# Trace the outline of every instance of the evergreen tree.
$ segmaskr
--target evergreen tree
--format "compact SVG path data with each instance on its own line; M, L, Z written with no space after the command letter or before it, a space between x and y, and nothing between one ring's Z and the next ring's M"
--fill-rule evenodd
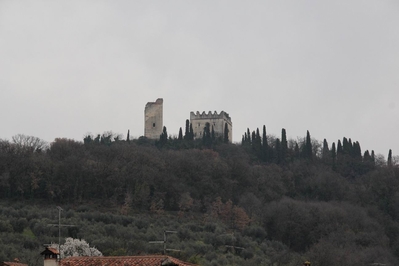
M337 149L337 157L338 157L343 154L343 150L342 145L340 140L338 140Z
M282 129L281 138L281 162L284 163L286 162L287 156L288 144L287 142L286 131L283 127Z
M126 138L127 142L130 142L130 130L128 130L127 135L127 140Z
M89 144L93 142L92 136L91 135L87 135L84 139L84 144Z
M369 152L367 149L364 153L363 158L365 162L370 161L371 161L371 157Z
M333 142L331 151L332 163L332 169L335 170L336 170L336 159L337 155L336 151L335 142Z
M182 140L183 139L182 128L180 127L179 131L178 140Z
M353 149L353 145L350 137L348 140L348 153L352 156L354 156Z
M223 139L224 143L228 143L229 141L229 131L227 123L225 123L224 131L223 134L224 132L224 137Z
M329 157L330 159L330 154L327 141L325 138L323 142L322 158L324 161L328 161Z
M343 153L346 154L350 154L350 149L348 140L345 136L343 139L342 147L343 145L342 149L343 147Z
M367 149L364 153L363 160L364 168L366 172L372 170L374 165L373 160L368 150Z
M211 135L212 141L215 141L216 137L215 136L214 126L212 125Z
M189 140L190 138L190 123L188 119L186 119L185 130L184 138L185 140Z
M357 141L353 143L352 152L353 156L359 161L361 161L362 157L360 143Z
M280 164L281 162L281 144L279 138L276 138L275 145L275 153L274 151L275 158L275 162L276 164Z
M374 166L375 162L375 157L374 150L372 150L371 155L371 160Z
M254 142L256 138L256 134L255 131L252 131L252 136L251 141L252 147L254 144Z
M168 139L168 136L166 127L164 125L163 130L163 131L160 136L160 145L162 146L166 144Z
M194 140L194 134L193 130L192 123L190 123L189 136L188 140Z
M269 149L267 137L265 124L263 127L262 142L263 157L265 162L267 162L269 159Z
M307 131L306 141L305 148L305 158L309 159L311 160L313 156L311 139L309 131Z
M247 128L247 139L248 143L251 143L251 136L249 128Z
M389 150L387 162L387 164L390 168L392 165L392 151L390 148Z
M211 146L212 142L211 134L210 129L210 124L208 123L206 123L204 128L203 135L203 142L204 146L209 147Z
M259 128L257 128L256 132L253 138L252 145L253 148L257 156L261 159L262 157L262 142L259 131Z

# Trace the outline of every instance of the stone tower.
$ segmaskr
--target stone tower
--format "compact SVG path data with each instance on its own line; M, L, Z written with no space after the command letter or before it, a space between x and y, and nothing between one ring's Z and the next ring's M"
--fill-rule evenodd
M150 139L159 139L160 136L163 130L163 100L162 98L158 98L155 102L148 102L145 107L145 131L144 136Z
M219 115L216 111L212 114L210 110L207 115L204 111L201 115L198 111L195 113L190 111L190 121L193 128L194 138L202 138L203 133L206 123L209 123L211 130L213 126L216 137L224 138L224 134L225 124L227 124L228 132L228 136L229 142L232 142L232 122L229 114L223 111L221 111Z

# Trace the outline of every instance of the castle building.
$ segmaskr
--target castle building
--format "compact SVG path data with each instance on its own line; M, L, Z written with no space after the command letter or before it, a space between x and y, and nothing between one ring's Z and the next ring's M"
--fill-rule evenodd
M195 113L190 111L190 122L193 128L194 138L202 138L202 137L206 123L209 123L211 131L213 126L213 129L216 137L224 138L224 132L226 124L227 124L229 142L232 142L232 122L229 114L223 111L221 111L219 115L216 111L212 114L210 110L207 115L204 111L201 115L198 111Z
M148 102L145 107L145 129L144 136L150 139L159 139L160 136L163 130L163 100L162 98L158 98L155 102Z

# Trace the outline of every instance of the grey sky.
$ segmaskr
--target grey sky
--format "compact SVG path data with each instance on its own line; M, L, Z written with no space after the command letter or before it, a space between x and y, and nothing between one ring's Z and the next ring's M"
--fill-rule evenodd
M399 151L399 1L354 0L350 1L148 1L26 1L0 0L0 106L1 122L0 138L9 139L16 134L34 135L50 142L59 136L79 140L88 132L95 134L110 131L126 135L128 128L134 138L144 134L144 105L159 98L164 98L164 122L169 134L177 134L191 111L226 111L232 116L234 141L239 141L248 126L252 130L266 125L268 133L280 136L283 127L290 138L304 137L308 129L313 137L321 141L326 138L330 145L345 136L360 142L363 153L367 148L386 155L391 148L395 156Z

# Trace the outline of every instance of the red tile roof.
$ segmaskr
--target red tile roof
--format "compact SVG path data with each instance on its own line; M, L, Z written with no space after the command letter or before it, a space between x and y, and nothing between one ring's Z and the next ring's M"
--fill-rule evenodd
M47 247L47 249L55 254L59 254L59 251L57 249L53 248Z
M56 248L46 247L46 248L42 253L41 251L41 255L49 254L58 255L59 253L59 252Z
M194 266L195 264L184 262L172 257L164 255L149 255L147 256L125 256L103 257L70 257L62 259L60 263L60 266L116 266Z
M0 261L0 265L9 266L28 266L28 264L26 264L18 262L5 262L1 263Z

